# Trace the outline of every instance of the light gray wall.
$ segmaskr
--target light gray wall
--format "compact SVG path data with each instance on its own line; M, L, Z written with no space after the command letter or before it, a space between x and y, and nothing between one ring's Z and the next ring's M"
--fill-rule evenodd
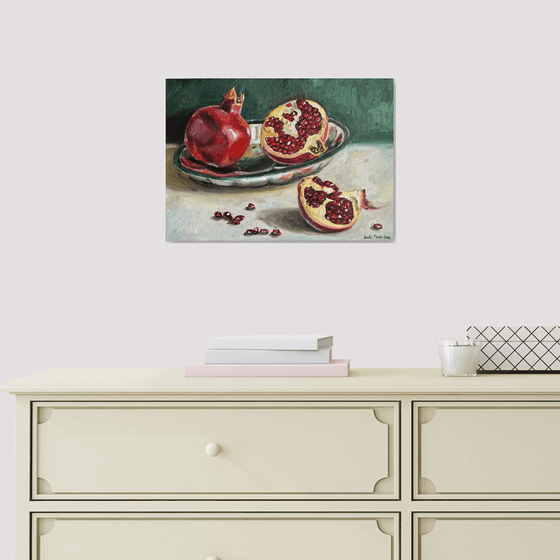
M356 367L437 367L436 337L462 336L470 324L558 324L560 313L558 282L559 149L558 2L299 2L294 5L239 2L197 4L184 2L26 2L0 2L0 47L3 54L0 106L2 287L0 382L54 366L179 366L202 356L208 336L257 332L334 332L336 357L350 357ZM395 81L396 131L396 242L392 244L247 245L165 244L164 206L165 77L393 77ZM12 560L13 398L1 395L0 560ZM265 30L284 9L283 21L308 20L277 37ZM299 50L290 45L297 33Z

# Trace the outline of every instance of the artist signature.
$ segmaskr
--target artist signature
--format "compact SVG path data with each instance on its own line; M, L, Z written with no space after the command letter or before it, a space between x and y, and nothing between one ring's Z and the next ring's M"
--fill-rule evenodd
M391 239L390 236L386 235L375 235L375 233L372 237L372 235L364 235L364 239L382 239L389 240Z

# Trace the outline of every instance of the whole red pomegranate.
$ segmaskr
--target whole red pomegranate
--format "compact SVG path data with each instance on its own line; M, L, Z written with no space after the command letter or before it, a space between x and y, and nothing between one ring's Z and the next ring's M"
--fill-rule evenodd
M319 103L310 100L296 99L279 106L269 113L262 126L261 139L261 145L264 152L275 161L286 164L294 164L304 162L316 158L326 151L325 143L328 135L328 118L326 113Z
M231 166L241 159L249 146L251 137L249 124L240 116L244 98L243 94L236 94L234 87L226 95L222 104L202 108L196 111L188 122L185 133L184 143L192 156L203 163L221 168L226 168Z
M298 201L300 212L307 223L316 229L323 232L335 232L350 229L357 221L362 210L377 209L366 198L365 190L347 192L341 191L332 181L323 181L317 176L304 178L298 185Z

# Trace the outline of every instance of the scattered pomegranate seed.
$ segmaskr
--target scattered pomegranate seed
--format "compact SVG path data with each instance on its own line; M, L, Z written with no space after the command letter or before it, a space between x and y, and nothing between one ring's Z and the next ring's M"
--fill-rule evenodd
M253 235L254 233L255 232L251 229L249 229L245 231L245 235Z
M235 225L239 225L241 223L240 220L235 219L231 219L230 222L231 224Z
M269 230L267 229L260 229L259 233L265 235L269 233Z
M377 223L373 225L372 228L376 230L381 230L383 228L382 224Z
M260 233L259 232L259 228L258 227L254 227L253 229L253 233L256 234Z
M218 219L221 219L223 216L222 212L218 211L217 210L214 214L214 217Z
M232 219L232 214L228 211L229 212L224 212L223 216L228 219Z
M281 235L281 231L278 229L273 229L271 233L271 235L275 236L279 236Z
M235 220L241 221L245 219L245 216L241 215L239 215L235 217Z
M249 203L247 206L248 211L249 210L253 210L255 209L255 205L253 203Z

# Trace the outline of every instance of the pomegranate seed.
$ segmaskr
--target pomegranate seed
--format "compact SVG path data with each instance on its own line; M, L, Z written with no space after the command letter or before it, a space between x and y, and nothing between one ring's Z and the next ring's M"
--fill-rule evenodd
M282 121L275 117L269 117L262 125L273 129L277 135L265 139L270 148L275 151L284 154L294 154L303 149L309 136L316 134L320 131L322 119L319 110L306 101L299 99L295 103L301 113L298 121L295 126L297 133L297 137L292 136L284 132L284 127ZM283 113L282 116L286 119L292 122L297 115L297 111L292 111L289 113ZM286 104L286 107L291 107L292 104Z
M253 203L249 203L247 206L248 211L249 210L253 210L255 209L255 205Z
M372 228L376 230L381 230L383 228L382 224L377 223L373 225Z
M217 211L214 213L214 217L218 219L220 219L224 216L223 215L221 212Z
M354 213L352 204L349 200L342 198L338 198L330 202L325 205L325 215L326 219L339 225L350 223L354 217Z
M258 234L259 233L259 229L258 227L254 227L252 231L253 231L254 234Z
M269 230L267 229L260 229L259 234L265 234L265 235L269 233Z
M253 235L254 233L252 229L249 229L245 231L245 235Z
M321 190L316 190L312 187L306 187L304 191L304 195L307 205L316 208L320 207L323 203L327 196L327 194Z
M231 220L232 218L232 214L229 212L224 212L223 216L226 218Z
M231 219L230 222L230 223L234 225L238 225L240 224L240 220L235 219Z
M235 217L235 220L238 220L239 222L245 219L245 216L241 215L239 215Z
M275 236L279 236L281 235L281 231L278 229L273 229L271 235Z
M333 193L327 193L326 197L333 199L338 197L339 189L336 184L330 181L323 181L317 176L316 176L312 178L312 179L315 183L322 187L326 187L330 189L332 189Z
M320 208L324 203L325 212L325 218L336 225L348 225L354 218L354 209L351 201L340 197L340 191L338 187L330 181L322 181L317 175L311 180L318 185L320 189L310 186L306 187L304 191L304 197L307 205L313 208ZM330 202L325 204L325 199L330 199ZM323 189L329 189L333 192L327 192Z

